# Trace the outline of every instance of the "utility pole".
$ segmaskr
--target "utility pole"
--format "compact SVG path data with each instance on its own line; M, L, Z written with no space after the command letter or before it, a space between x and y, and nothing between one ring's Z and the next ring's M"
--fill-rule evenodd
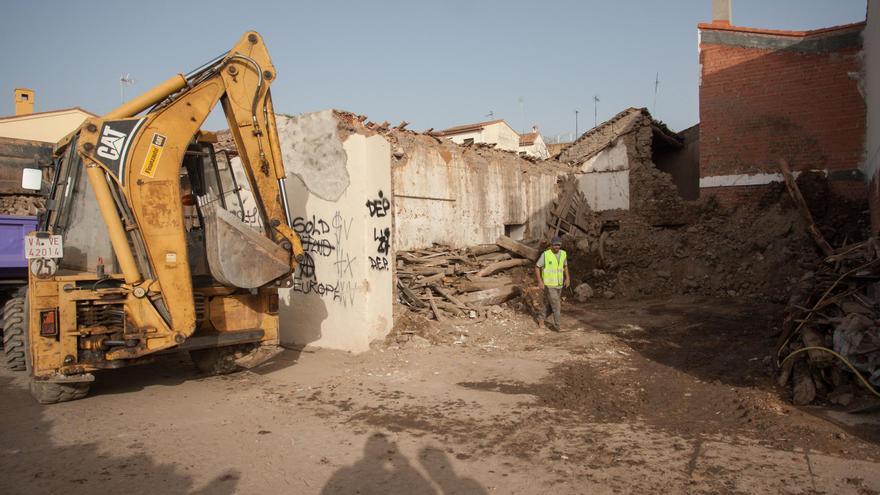
M594 127L598 125L597 110L598 104L600 100L598 96L599 95L594 95L593 99L594 103Z
M578 136L578 118L579 110L575 109L574 111L575 115L575 136Z
M652 111L656 118L656 113L657 97L660 80L659 82L659 72L657 72L655 76L654 89L654 98L652 107Z
M519 97L518 102L520 107L521 115L521 133L525 133L525 120L524 105L524 101L523 97Z

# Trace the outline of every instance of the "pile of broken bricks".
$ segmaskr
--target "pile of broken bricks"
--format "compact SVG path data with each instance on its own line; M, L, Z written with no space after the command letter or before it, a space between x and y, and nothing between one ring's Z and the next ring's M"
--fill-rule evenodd
M425 314L439 321L443 321L453 317L474 318L484 316L488 308L509 301L521 294L523 272L515 273L511 269L533 266L540 254L540 250L502 235L495 244L478 245L465 249L455 249L439 246L411 251L398 251L396 271L399 301L413 311Z

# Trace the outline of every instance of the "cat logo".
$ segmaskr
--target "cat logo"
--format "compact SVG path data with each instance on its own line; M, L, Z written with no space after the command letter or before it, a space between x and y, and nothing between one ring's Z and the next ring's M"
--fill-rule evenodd
M113 129L108 126L104 126L103 132L100 140L100 144L97 148L97 154L101 157L114 161L119 159L127 134Z
M97 140L95 151L96 158L105 165L108 171L114 175L124 184L126 180L125 175L127 156L133 138L138 135L139 130L146 120L144 117L140 119L129 119L108 121L104 122Z

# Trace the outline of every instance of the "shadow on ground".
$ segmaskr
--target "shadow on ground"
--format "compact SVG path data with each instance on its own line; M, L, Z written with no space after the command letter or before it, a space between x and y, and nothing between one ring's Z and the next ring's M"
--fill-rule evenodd
M149 386L175 386L190 380L197 380L206 378L210 376L199 371L192 362L186 352L175 353L157 356L155 362L112 370L97 371L95 380L88 395L92 396L135 393ZM267 361L249 371L260 375L264 375L297 364L302 351L287 349Z
M647 359L675 369L707 382L717 381L727 385L757 387L769 390L775 388L772 371L765 358L774 352L773 326L781 321L782 307L774 304L687 297L659 300L628 301L624 304L607 302L595 305L573 306L568 309L569 315L599 331L617 337ZM610 314L613 322L597 321L590 311L596 307L604 314Z
M125 493L130 495L142 493L223 495L235 493L240 473L233 469L228 470L201 487L195 486L194 480L173 464L160 462L144 452L141 442L133 441L126 447L131 452L124 455L115 455L99 449L96 443L87 441L88 433L84 431L80 440L71 445L61 444L52 438L52 422L46 418L49 408L63 408L69 405L42 406L36 403L25 388L10 376L0 376L0 388L5 389L5 399L0 405L0 466L4 494L63 493Z
M366 441L363 457L353 465L344 467L335 472L320 493L328 495L347 494L377 494L388 495L405 494L409 495L432 494L486 495L487 491L481 485L471 478L461 477L456 474L446 453L433 447L428 447L421 450L419 456L419 463L428 475L430 480L421 474L400 451L396 443L388 439L384 434L375 433ZM435 485L440 488L439 492L435 489Z

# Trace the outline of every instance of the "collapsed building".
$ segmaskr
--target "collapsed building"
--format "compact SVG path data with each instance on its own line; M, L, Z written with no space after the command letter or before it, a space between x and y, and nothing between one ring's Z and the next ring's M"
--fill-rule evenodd
M629 108L585 133L558 154L558 159L574 167L578 176L578 183L593 211L622 210L636 210L653 223L674 222L683 214L681 200L685 198L696 199L697 163L682 151L686 149L684 139L661 122L654 119L645 108Z

